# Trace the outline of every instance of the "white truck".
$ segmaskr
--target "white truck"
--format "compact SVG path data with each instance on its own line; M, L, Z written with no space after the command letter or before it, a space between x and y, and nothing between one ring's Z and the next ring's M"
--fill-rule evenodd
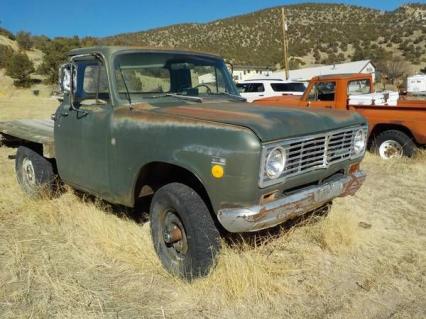
M247 80L236 83L242 97L246 98L247 102L252 102L259 99L270 97L288 95L297 95L302 96L307 86L302 82L286 81L278 79L255 79L251 80Z

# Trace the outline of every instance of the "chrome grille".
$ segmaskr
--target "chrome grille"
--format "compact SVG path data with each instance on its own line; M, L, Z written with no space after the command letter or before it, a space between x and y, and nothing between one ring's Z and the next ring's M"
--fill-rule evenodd
M351 128L300 138L264 145L261 172L260 186L265 187L282 181L286 178L307 172L317 169L326 168L330 165L351 158L353 150L353 144L355 133L361 128L367 132L367 127L353 127ZM264 167L267 154L277 146L283 147L287 153L287 159L286 166L281 176L277 179L271 180L266 174Z

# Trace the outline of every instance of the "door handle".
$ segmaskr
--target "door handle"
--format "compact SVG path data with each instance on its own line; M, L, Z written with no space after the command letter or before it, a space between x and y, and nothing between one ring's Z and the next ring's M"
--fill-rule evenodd
M330 108L331 110L332 106L328 105L324 107L326 108Z

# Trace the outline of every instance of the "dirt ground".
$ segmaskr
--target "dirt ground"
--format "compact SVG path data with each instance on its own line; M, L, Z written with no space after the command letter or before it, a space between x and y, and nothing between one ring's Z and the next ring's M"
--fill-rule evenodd
M368 179L359 193L354 197L335 200L331 213L326 217L316 217L295 226L283 229L277 234L260 238L256 244L242 243L231 247L227 244L220 256L216 267L208 277L189 284L173 278L162 269L151 244L148 223L139 223L99 201L90 201L70 190L57 199L33 201L26 198L17 185L14 172L14 162L7 159L14 149L0 147L0 318L265 318L426 318L426 154L422 153L414 159L386 162L369 153L361 166L368 172ZM0 120L16 118L41 118L50 116L57 104L54 99L24 95L0 96Z

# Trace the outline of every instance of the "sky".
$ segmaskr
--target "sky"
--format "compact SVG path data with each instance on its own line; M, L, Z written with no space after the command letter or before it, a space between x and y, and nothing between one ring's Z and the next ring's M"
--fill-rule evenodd
M35 35L46 35L50 37L63 36L94 36L99 37L128 32L142 31L150 29L179 23L194 22L203 23L227 17L244 14L274 6L307 2L336 2L368 7L383 10L393 10L408 1L388 0L316 1L242 0L152 0L148 1L128 0L73 0L69 1L53 0L0 0L0 26L15 33L22 30L30 32ZM413 0L413 2L426 3L426 0Z

